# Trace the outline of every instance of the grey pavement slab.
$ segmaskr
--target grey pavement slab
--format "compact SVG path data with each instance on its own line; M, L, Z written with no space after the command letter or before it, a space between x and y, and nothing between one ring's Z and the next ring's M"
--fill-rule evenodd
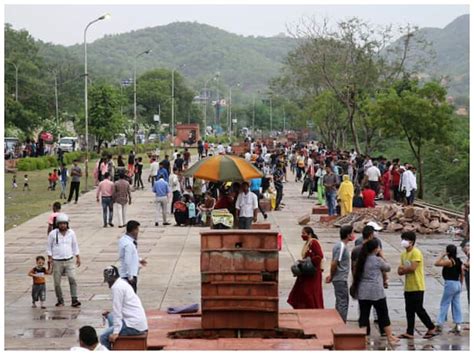
M77 235L83 263L77 271L78 289L82 306L80 310L69 307L69 288L67 280L63 278L63 290L67 304L63 309L54 308L55 298L52 277L47 278L47 310L31 309L31 280L26 275L29 269L34 266L35 256L45 254L47 217L50 213L45 213L5 233L5 348L12 350L34 350L67 349L77 344L77 330L84 325L92 325L102 332L103 326L100 314L111 306L109 289L102 282L102 271L108 264L118 264L117 243L125 228L112 227L102 228L101 206L95 202L95 191L81 195L78 205L67 205L62 209L71 216L71 225ZM146 309L154 309L200 302L200 232L208 229L196 227L154 226L155 210L154 198L148 183L145 190L133 192L133 204L127 209L127 219L136 219L142 224L138 242L140 257L147 257L148 265L139 272L138 293ZM299 216L310 213L316 201L300 194L301 183L289 182L284 185L284 210L270 213L268 220L283 236L283 247L280 253L279 288L281 310L289 307L286 301L295 279L291 276L290 268L293 262L300 257L302 242L300 236L301 227L296 222ZM443 289L440 269L433 266L434 260L448 242L452 242L452 237L445 235L419 236L418 246L424 251L427 290L424 305L434 322L439 310L439 303ZM464 331L461 337L444 334L431 340L424 340L419 336L413 342L403 341L398 350L469 350L469 331ZM389 287L387 295L392 323L396 334L403 332L406 325L403 294L403 280L393 271L389 275ZM328 266L332 247L339 240L338 229L325 227L317 222L317 216L312 216L311 224L321 239ZM392 266L392 271L396 269L401 251L399 235L382 233L380 237L383 241L385 254ZM331 284L323 284L325 308L334 308L334 296ZM379 338L374 326L370 348L383 351L387 341ZM350 299L349 322L357 327L358 304ZM469 315L466 292L462 291L462 305L465 322L469 323ZM422 335L426 330L417 319L417 334ZM175 222L170 214L169 221Z

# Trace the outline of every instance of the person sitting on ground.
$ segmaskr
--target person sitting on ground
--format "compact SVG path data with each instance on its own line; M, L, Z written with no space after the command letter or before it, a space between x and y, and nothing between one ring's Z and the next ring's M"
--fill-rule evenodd
M376 195L375 191L371 189L368 185L365 185L362 192L363 199L365 208L375 208L375 199Z
M112 265L103 270L104 278L104 282L107 282L112 294L112 312L104 312L103 315L107 319L109 326L100 337L100 343L110 350L112 346L111 343L115 342L119 336L133 336L146 334L148 330L148 325L146 315L140 299L134 291L132 287L127 281L120 278L118 268Z
M84 326L79 329L79 347L75 347L71 348L71 351L109 351L106 347L99 343L98 337L95 329L91 326Z

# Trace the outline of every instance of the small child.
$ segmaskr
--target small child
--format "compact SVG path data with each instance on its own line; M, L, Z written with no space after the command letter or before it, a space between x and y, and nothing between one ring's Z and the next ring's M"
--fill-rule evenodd
M49 183L48 190L52 190L53 184L53 180L52 173L49 173L48 176L48 181Z
M54 169L52 175L52 191L55 191L55 189L58 179L59 179L58 174L58 170L56 169Z
M12 188L15 189L18 187L16 179L16 174L14 174L12 180Z
M188 211L188 215L189 225L193 226L194 224L195 226L196 214L196 207L192 197L189 195L185 195L184 197Z
M45 263L45 258L42 256L36 256L36 266L28 272L28 276L31 276L33 278L32 295L32 308L37 308L36 303L39 299L41 309L46 309L43 303L46 297L46 288L45 275L48 274L48 270L44 267Z
M24 182L23 191L25 191L25 187L29 192L30 190L28 180L28 176L26 173L24 176Z

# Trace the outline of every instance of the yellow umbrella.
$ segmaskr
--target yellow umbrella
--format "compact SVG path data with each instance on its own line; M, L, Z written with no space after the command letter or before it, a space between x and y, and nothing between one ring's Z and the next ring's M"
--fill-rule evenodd
M236 156L228 155L219 155L206 158L199 161L192 166L182 174L186 177L192 177L215 182L220 181L247 181L256 178L263 177L263 173L257 168L246 160Z

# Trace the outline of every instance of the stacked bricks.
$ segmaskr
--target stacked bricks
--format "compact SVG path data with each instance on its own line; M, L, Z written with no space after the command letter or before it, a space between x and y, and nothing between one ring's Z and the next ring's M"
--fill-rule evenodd
M213 230L201 233L201 293L202 329L272 329L278 327L278 254L277 233L267 230Z

